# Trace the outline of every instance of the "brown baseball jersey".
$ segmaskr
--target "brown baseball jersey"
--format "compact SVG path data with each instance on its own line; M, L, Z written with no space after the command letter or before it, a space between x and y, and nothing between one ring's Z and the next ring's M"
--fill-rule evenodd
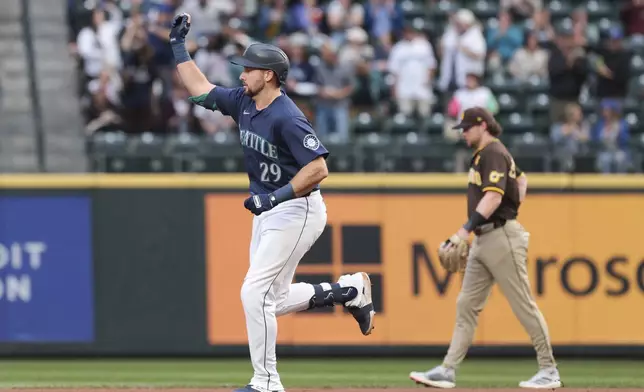
M490 191L500 193L503 197L500 205L488 220L488 222L516 219L520 203L519 188L516 178L523 173L516 166L512 156L504 145L498 139L494 140L476 151L471 160L468 178L468 189L467 193L468 205L468 218L472 215L486 192Z

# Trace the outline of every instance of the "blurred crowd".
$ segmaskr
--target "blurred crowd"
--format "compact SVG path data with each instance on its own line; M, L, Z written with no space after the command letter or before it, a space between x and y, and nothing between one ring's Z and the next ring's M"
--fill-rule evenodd
M623 42L644 39L644 0L609 1L608 6L618 10L618 19L603 25L589 23L588 4L572 8L568 17L553 22L551 12L555 0L479 0L471 9L454 0L68 0L69 50L78 60L78 84L88 133L118 129L131 133L149 132L162 133L190 132L210 134L235 131L232 119L191 104L176 74L168 37L171 20L177 13L188 12L193 18L187 46L197 64L213 84L239 87L240 69L228 62L228 56L241 53L252 40L276 43L288 53L292 65L285 91L299 103L322 137L333 137L340 141L351 141L351 124L357 113L366 111L381 116L404 115L422 120L440 113L443 119L443 136L448 141L459 137L450 128L466 108L479 105L497 114L501 109L498 95L485 81L499 78L520 83L548 82L550 140L562 156L572 156L589 144L602 147L597 166L603 172L629 171L631 162L627 149L632 131L623 110L628 99L643 99L642 91L632 89L632 48ZM582 96L594 97L594 116L588 116L579 103ZM427 10L445 10L443 23L428 23ZM484 20L476 16L493 4L494 14Z

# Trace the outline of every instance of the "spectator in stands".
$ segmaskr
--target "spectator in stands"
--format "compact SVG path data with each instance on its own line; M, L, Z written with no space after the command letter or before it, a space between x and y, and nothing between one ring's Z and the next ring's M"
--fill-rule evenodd
M211 34L213 35L203 36L202 45L197 51L194 56L194 61L198 67L213 84L228 87L234 86L233 76L230 70L229 61L224 54L223 50L226 44L226 38L221 34Z
M484 74L487 48L481 25L477 22L473 13L467 9L461 9L454 15L452 23L446 29L441 41L441 52L440 77L438 86L441 91L452 91L466 86L467 75L471 73L479 75Z
M189 102L189 93L183 85L178 73L173 74L173 83L172 98L174 115L170 121L170 126L175 129L180 133L186 132L197 133L200 127L199 119L195 111L195 107L200 107Z
M589 33L588 14L584 6L580 6L575 9L572 14L572 20L573 40L576 46L585 48L589 43L588 37ZM592 37L596 39L599 37Z
M317 94L317 86L314 82L315 73L315 69L309 61L309 58L306 52L306 47L309 41L308 36L303 33L295 33L290 36L286 53L288 54L290 62L290 68L286 85L286 89L287 93L299 96L305 96L309 97Z
M551 49L548 64L548 71L550 82L549 92L550 98L550 118L553 123L565 121L564 110L566 104L578 101L582 87L586 80L588 70L585 50L574 41L573 31L564 27L560 30L556 40L556 46Z
M517 81L525 82L534 77L545 79L548 77L548 54L546 50L540 47L535 32L528 32L525 37L525 46L516 51L508 65L508 71Z
M345 32L346 32L355 27L361 27L364 22L364 7L358 2L352 4L351 0L332 0L328 5L326 9L326 21L329 31L329 35L336 45L342 45L345 41Z
M619 27L613 27L609 30L607 39L603 47L598 50L599 57L597 58L595 66L598 74L596 96L600 100L604 98L614 98L624 100L627 96L630 77L630 69L631 53L624 48L622 43L623 33Z
M285 33L290 34L297 32L302 32L311 35L317 34L319 30L319 25L322 21L324 14L321 8L317 7L316 0L295 0L288 10L285 26Z
M67 0L66 14L66 18L68 30L68 36L69 50L72 55L78 55L77 40L80 33L85 27L89 27L93 25L93 16L95 9L99 8L105 11L105 19L110 21L114 24L118 25L123 22L123 12L116 3L116 0L106 0L99 3L101 4L95 4L86 0Z
M198 38L202 36L216 34L222 32L222 17L232 14L236 8L233 0L184 0L182 5L176 12L176 14L187 13L191 15L191 27L190 31L194 38Z
M382 50L388 54L395 40L400 38L402 34L404 18L403 11L399 3L394 0L365 0L364 13L364 27L371 37L374 37L377 50Z
M415 112L422 117L427 117L431 112L431 107L433 100L433 82L437 64L432 45L422 31L411 23L407 23L405 29L404 39L396 43L391 50L388 65L388 71L395 79L393 90L393 95L399 111L406 115L411 115Z
M554 29L551 23L551 15L549 9L543 9L534 13L532 18L526 23L526 27L535 35L540 46L545 48L549 48L555 38L555 34Z
M350 97L355 87L355 76L353 68L339 66L338 61L337 49L331 40L323 42L321 49L322 60L317 67L314 80L318 87L318 97L316 101L316 130L319 135L325 137L335 133L339 140L348 141L349 135L349 107L351 102Z
M612 99L605 99L601 101L602 111L600 120L592 127L592 141L600 146L600 151L597 158L597 162L598 170L602 173L624 173L628 171L631 164L628 149L630 133L628 124L621 114L621 105L618 100Z
M153 127L153 111L152 107L153 95L153 84L158 75L157 65L154 61L152 48L149 43L145 23L141 15L136 14L127 25L121 39L121 47L123 55L124 66L121 73L122 87L120 98L121 106L120 115L122 119L124 130L129 133L151 132Z
M270 41L280 35L284 31L286 22L287 13L286 0L264 0L258 11L257 19L258 31L260 38L261 39Z
M379 92L380 86L379 82L380 74L378 64L374 63L375 55L375 50L368 42L369 37L365 31L359 27L353 27L346 31L346 44L340 49L338 61L341 67L347 67L355 70L355 88L351 97L352 108L356 109L363 106L366 110L370 110L379 103Z
M486 40L488 53L488 67L494 70L498 70L506 67L509 62L516 51L523 45L524 35L522 28L517 24L513 24L512 17L508 11L501 10L498 16L498 26L488 28Z
M118 40L119 25L108 20L106 11L101 8L97 8L92 11L92 22L89 26L82 28L77 38L78 53L83 62L83 73L81 77L81 81L83 88L83 95L88 97L91 102L85 115L87 123L98 116L109 107L108 90L114 89L115 75L121 67L121 59Z
M497 114L499 110L499 104L493 92L486 86L481 85L482 75L475 73L467 73L466 86L455 91L455 92L448 104L447 111L448 117L445 122L444 136L447 140L456 141L460 139L460 134L457 130L453 130L452 127L457 120L460 119L466 109L476 106L487 108L493 114Z
M80 32L83 28L89 26L92 22L92 11L87 9L86 4L86 0L67 0L66 15L68 49L71 55L77 55L77 39Z
M169 41L169 35L171 23L175 14L176 6L173 0L163 0L158 3L151 5L147 15L148 40L153 49L155 66L157 70L160 83L159 94L155 94L154 99L153 106L155 113L155 127L161 132L167 131L166 126L168 121L174 114L172 99L173 83L173 75L175 71L174 59ZM190 39L189 50L194 51L196 48L193 39Z
M499 4L501 9L510 11L514 17L518 21L522 21L531 18L536 12L540 11L543 7L543 0L500 0Z
M587 143L590 137L590 125L583 117L582 107L577 102L565 104L564 111L563 121L552 124L550 131L550 136L554 149L555 156L559 159L561 165L566 171L573 167L574 157L581 152L582 147Z
M636 35L634 34L644 35L644 0L627 0L627 1L620 10L620 19L626 29L627 35Z
M371 60L374 56L374 49L368 42L369 38L365 30L359 27L352 27L346 31L346 42L339 51L338 60L340 66L346 66L350 68L356 68L366 60Z
M213 111L205 108L199 105L193 105L193 114L198 123L198 127L204 134L213 134L219 132L224 132L229 131L235 127L235 124L231 117L223 115L220 111Z

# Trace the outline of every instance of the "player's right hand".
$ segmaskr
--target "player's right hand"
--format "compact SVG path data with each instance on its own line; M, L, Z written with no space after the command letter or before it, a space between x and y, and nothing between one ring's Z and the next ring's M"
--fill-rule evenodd
M244 206L255 215L260 215L264 212L270 210L278 204L275 201L275 197L271 194L258 194L248 197L244 202Z
M190 22L191 18L189 14L183 12L182 14L175 16L172 22L170 33L170 44L184 43L187 35L190 29Z

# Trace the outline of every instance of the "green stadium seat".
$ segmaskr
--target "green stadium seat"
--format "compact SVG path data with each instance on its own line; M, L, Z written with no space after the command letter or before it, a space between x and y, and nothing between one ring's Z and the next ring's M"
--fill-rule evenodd
M127 146L128 154L125 156L110 158L108 159L111 170L119 172L136 173L147 173L151 172L160 173L165 173L178 171L173 157L166 152L166 141L165 137L148 132L128 137Z
M532 116L524 113L514 112L515 113L506 114L498 116L499 122L503 127L504 131L508 136L514 134L518 134L526 132L535 132L535 125Z
M526 111L531 114L540 113L548 113L549 109L550 102L549 95L544 93L540 93L531 95L527 98L526 107Z
M438 136L442 135L444 127L445 116L441 113L433 113L432 115L424 119L421 123L420 128L422 132L428 135L433 135Z
M327 160L327 165L330 172L352 172L357 171L358 167L356 158L357 154L357 148L355 144L350 142L347 143L338 141L331 138L320 138L325 147L331 152Z
M623 105L622 109L624 113L636 112L640 111L642 106L641 102L638 101L632 97L628 97L623 101Z
M548 80L546 79L535 76L533 76L526 82L521 84L521 91L528 96L539 94L547 94L549 90L550 85Z
M484 0L478 0L468 3L467 7L481 20L492 18L497 16L499 11L499 7L498 3L488 1Z
M424 4L420 3L410 0L404 0L400 3L405 19L416 18L421 18L426 16L426 8Z
M125 154L127 150L127 141L128 139L126 134L122 132L100 132L92 135L87 138L86 143L88 152L93 154L110 155L114 155Z
M520 103L516 95L505 93L501 93L497 98L499 105L499 110L501 113L505 113L518 111L522 111Z
M640 133L640 128L641 130L642 124L640 118L640 114L636 112L628 112L630 113L625 113L625 117L624 117L630 128L631 132Z
M639 55L644 55L644 35L634 35L632 36L624 39L625 46L629 49L635 53Z
M411 134L404 137L400 137L395 140L396 148L392 149L389 159L392 163L390 170L397 172L450 172L454 170L454 152L455 148L453 144L443 143L438 143L433 139L425 135Z
M638 75L644 74L644 59L642 55L636 54L632 56L630 65L631 75L636 76L640 76Z
M375 132L379 132L381 124L379 118L368 112L360 112L352 119L351 130L352 134L357 135L355 136Z
M183 171L190 172L245 172L243 152L239 145L239 137L237 133L222 132L218 132L212 135L202 137L198 155L190 159L186 159L182 162L183 166Z
M202 140L199 136L189 133L180 133L182 134L171 135L166 137L167 140L166 143L168 153L175 155L193 155L198 153L200 145Z
M107 132L105 133L99 132L88 137L86 141L86 151L88 155L91 170L95 172L109 172L109 161L114 157L123 157L127 156L127 135L122 132Z
M638 76L632 77L629 83L628 92L628 96L636 100L641 101L644 97L644 74Z
M450 14L456 12L460 8L460 4L456 1L444 0L440 0L437 2L431 4L428 8L429 14L433 17L434 21L444 21L448 18Z
M559 18L569 16L571 13L573 8L569 2L565 1L553 0L548 3L546 7L550 13L552 18Z
M589 0L585 5L588 15L588 20L591 22L603 19L604 18L614 18L618 17L618 7L615 7L615 3L613 2L610 3L599 0Z
M594 97L590 97L579 101L579 103L585 116L598 112L599 104L598 100Z
M521 135L510 136L508 144L509 148L513 155L516 164L523 170L529 172L548 172L551 160L550 153L550 143L547 135L531 132L527 132Z
M396 113L392 118L386 120L384 126L384 130L386 133L397 134L405 134L411 132L418 132L419 128L417 121L413 118L400 113Z
M391 135L381 134L373 132L375 133L361 135L356 139L356 143L359 148L358 151L358 166L360 171L373 172L387 171L387 164L386 159L389 154L391 154L393 148Z
M488 87L497 95L505 93L512 94L517 94L520 90L521 83L511 78L507 78L501 75L497 74L487 78L484 84Z

